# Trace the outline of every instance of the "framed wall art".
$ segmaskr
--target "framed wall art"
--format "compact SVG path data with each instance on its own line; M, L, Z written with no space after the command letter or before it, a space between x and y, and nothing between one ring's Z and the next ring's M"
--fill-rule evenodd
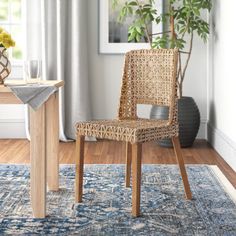
M112 6L112 0L100 0L99 3L99 53L106 54L121 54L125 53L130 50L135 49L141 49L150 48L150 45L143 39L139 42L128 42L128 30L129 26L132 22L134 20L134 16L130 16L122 23L118 22L118 16L120 11L126 0L119 0L117 5L114 10ZM153 24L148 25L150 33L158 33L163 31L162 24ZM162 0L155 0L155 7L158 11L158 14L162 13L163 9L163 4ZM150 0L141 0L143 1L147 1L148 4Z

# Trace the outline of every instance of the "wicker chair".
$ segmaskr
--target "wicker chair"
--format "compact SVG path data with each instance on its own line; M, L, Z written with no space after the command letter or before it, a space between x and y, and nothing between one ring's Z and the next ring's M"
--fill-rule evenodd
M75 155L76 167L75 196L76 202L82 202L83 180L84 148L84 137L89 136L126 142L126 187L130 186L131 164L132 161L132 216L140 216L140 201L141 179L141 165L142 143L167 138L171 138L172 140L183 181L186 198L191 200L192 196L184 164L178 137L177 104L177 90L176 71L178 56L178 51L174 49L151 49L149 50L136 50L126 53L121 92L120 103L118 113L118 119L114 120L104 120L85 122L81 122L77 124L76 156ZM169 116L168 120L161 120L141 119L137 117L137 104L149 104L169 107Z

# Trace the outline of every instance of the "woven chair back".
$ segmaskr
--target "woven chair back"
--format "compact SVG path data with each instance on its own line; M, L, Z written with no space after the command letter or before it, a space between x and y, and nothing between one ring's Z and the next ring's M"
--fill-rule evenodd
M126 53L125 60L122 83L120 101L118 116L119 119L137 119L137 104L145 104L165 106L169 106L169 119L171 120L176 109L177 94L176 90L177 84L176 75L178 56L178 49L147 49L143 50L134 50Z

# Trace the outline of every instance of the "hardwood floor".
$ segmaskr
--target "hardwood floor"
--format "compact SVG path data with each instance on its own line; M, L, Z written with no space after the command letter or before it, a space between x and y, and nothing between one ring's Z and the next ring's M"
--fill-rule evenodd
M205 140L197 140L191 148L182 149L185 163L188 164L202 164L217 165L233 185L236 189L236 173L232 169ZM119 142L101 140L97 142L85 142L85 163L90 164L116 164L125 163L125 143ZM0 163L12 163L16 164L25 163L29 163L29 142L26 140L0 140ZM176 160L174 154L174 150L171 148L163 148L152 142L143 144L143 157L142 162L146 164L176 164ZM75 142L63 143L61 141L59 155L61 164L71 164L75 162L73 158L75 147Z

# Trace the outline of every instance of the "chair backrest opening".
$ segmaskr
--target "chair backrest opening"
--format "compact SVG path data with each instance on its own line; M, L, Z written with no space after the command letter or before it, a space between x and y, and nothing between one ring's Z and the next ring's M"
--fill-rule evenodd
M174 112L176 108L177 94L177 82L176 75L177 71L178 53L178 49L146 49L142 50L133 50L125 54L125 60L122 83L118 116L119 119L137 119L137 104L145 104L165 106L169 106L169 121L173 119Z

